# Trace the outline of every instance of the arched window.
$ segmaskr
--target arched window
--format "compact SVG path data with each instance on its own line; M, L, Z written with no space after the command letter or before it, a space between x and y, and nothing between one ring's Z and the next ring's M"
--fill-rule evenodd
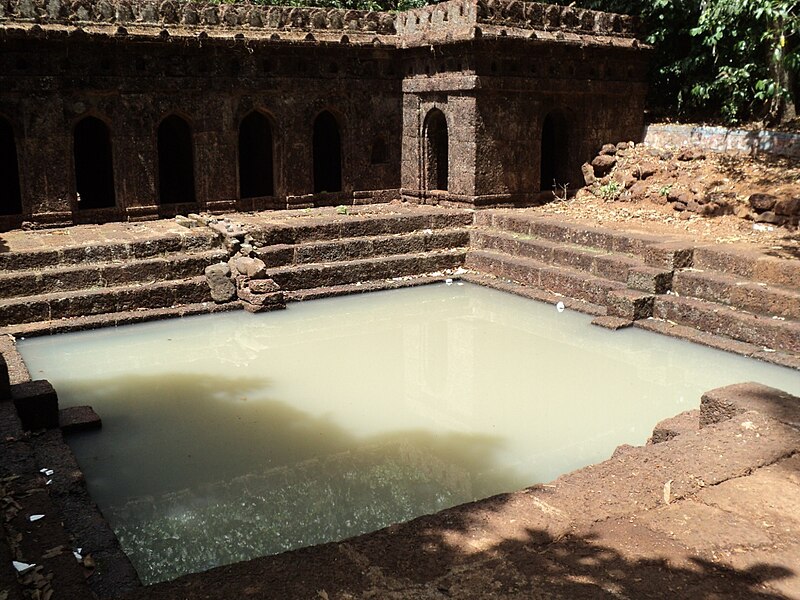
M427 114L424 125L424 152L425 184L427 190L448 190L449 150L449 142L447 124L445 116L440 110L434 108Z
M241 121L239 129L239 176L240 198L249 198L265 196L272 196L274 192L273 171L273 143L272 130L269 120L263 114L253 111Z
M18 159L14 134L12 127L6 120L0 118L0 215L16 215L22 212Z
M314 122L313 133L313 163L314 193L325 192L337 192L342 190L342 176L341 143L338 123L335 118L330 112L324 111L318 115Z
M559 185L564 185L570 182L569 145L568 126L566 116L559 110L555 110L547 114L543 122L541 136L540 173L540 191L550 190Z
M79 199L78 207L82 209L106 208L116 206L115 197L111 140L109 129L105 123L96 117L85 117L76 124L74 131L74 162L76 189Z
M158 164L159 202L163 204L174 203L195 203L195 195L192 133L189 124L183 119L175 115L171 115L164 119L158 127Z

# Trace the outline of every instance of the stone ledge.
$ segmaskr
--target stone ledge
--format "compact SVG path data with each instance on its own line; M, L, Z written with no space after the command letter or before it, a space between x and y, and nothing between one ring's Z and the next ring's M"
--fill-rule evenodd
M701 399L700 426L704 427L730 419L737 415L750 411L765 415L782 423L800 429L800 399L786 392L756 382L748 382L721 387L704 393Z

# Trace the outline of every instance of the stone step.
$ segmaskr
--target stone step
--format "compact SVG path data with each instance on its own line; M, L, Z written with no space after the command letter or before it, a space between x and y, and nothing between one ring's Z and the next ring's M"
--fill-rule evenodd
M210 291L204 275L192 278L145 284L133 284L111 287L53 293L0 300L0 327L26 323L40 322L145 309L162 308L185 304L193 304L211 301Z
M499 290L555 306L560 302L564 304L566 309L572 310L598 317L606 316L607 312L606 307L576 299L552 292L535 288L505 279L473 271L459 276L459 280Z
M463 228L472 224L473 214L467 211L423 211L399 214L342 215L338 218L324 217L298 217L288 222L249 226L247 231L257 245L268 246L279 244L300 244L317 241L408 233L416 231Z
M793 289L751 281L737 276L713 271L687 270L676 272L673 278L673 290L682 296L688 296L732 306L752 313L770 316L777 316L796 320L800 319L800 286Z
M607 306L609 293L616 290L627 290L626 283L602 278L588 273L567 267L551 265L531 258L514 256L496 251L484 250L469 250L465 266L470 269L504 278L533 287L602 306Z
M589 247L612 252L642 256L648 246L663 243L663 238L648 234L615 231L610 229L589 226L585 223L574 223L554 218L521 214L506 210L488 210L475 213L475 225L521 234L533 236L557 242Z
M221 261L227 261L227 252L221 249L215 249L189 254L180 253L154 258L109 262L89 262L66 266L59 266L43 269L18 270L0 274L0 298L19 297L95 288L104 288L137 283L148 283L193 277L202 274L206 266Z
M221 247L219 236L209 229L198 227L169 235L144 237L139 239L133 238L126 241L118 240L101 244L66 246L55 249L38 249L0 252L0 271L20 271L44 269L90 263L98 263L136 259L147 259L177 253L189 253L207 251Z
M356 260L374 257L434 251L462 247L469 245L469 232L465 229L448 229L431 229L386 235L354 237L336 240L307 242L296 244L279 244L258 248L255 253L271 268L294 265Z
M385 279L390 279L454 269L463 265L467 249L459 248L364 259L343 262L303 264L280 267L268 270L267 274L285 291L290 291L341 285Z
M384 279L348 284L301 289L286 293L286 301L304 301L377 291L414 287L436 283L440 283L448 279L448 275L440 273L436 274L424 274L392 279L390 280Z
M475 226L480 227L501 230L526 236L536 237L561 244L566 244L637 257L646 265L665 269L670 271L691 266L693 258L693 245L690 240L677 238L665 240L662 236L597 227L585 223L571 222L553 218L521 214L503 210L492 211L488 210L476 213Z
M120 326L143 322L221 312L242 309L242 304L237 301L219 304L208 302L185 304L163 308L141 309L66 318L54 320L15 324L0 328L0 335L9 334L18 337L31 337L94 329L113 326Z
M800 289L800 259L772 256L759 251L747 250L739 248L716 245L717 246L702 246L695 249L693 267L706 271L714 271L743 278L748 280L780 286L796 290Z
M471 233L471 248L484 249L533 259L544 263L563 266L588 273L601 278L626 283L630 288L653 293L665 293L671 284L672 272L666 269L646 266L641 259L627 255L589 247L560 243L526 235L483 229L474 229Z
M782 352L800 354L800 322L788 319L783 320L753 314L714 302L688 297L680 297L672 295L660 295L655 298L653 310L654 317L714 334L756 345L760 347Z

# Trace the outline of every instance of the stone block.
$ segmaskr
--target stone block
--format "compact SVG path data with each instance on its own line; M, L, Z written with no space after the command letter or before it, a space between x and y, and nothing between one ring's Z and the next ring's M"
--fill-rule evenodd
M241 289L238 294L240 299L244 301L247 304L258 306L279 306L285 304L284 295L282 291L277 291L270 293L255 293L247 289Z
M63 433L70 433L101 428L102 424L100 416L95 412L91 406L75 406L59 410L59 425Z
M628 270L627 283L629 288L654 294L664 294L671 288L673 276L673 272L651 267L639 267Z
M607 297L608 315L615 316L635 320L644 319L652 316L654 298L652 295L634 290L613 290L608 293Z
M632 326L633 322L632 320L613 316L600 316L595 318L591 322L591 324L595 325L614 331Z
M57 395L51 384L45 380L37 380L29 382L22 383L11 386L11 398L14 403L23 428L27 430L34 430L54 428L59 427L59 416Z
M703 427L729 419L739 414L749 411L754 411L793 427L800 427L800 398L778 389L754 382L750 382L726 386L706 392L701 398L700 426Z
M692 410L685 411L673 417L668 418L661 421L654 427L652 435L648 443L651 444L658 444L673 439L679 435L698 431L700 427L699 421L700 417L700 412L697 408Z

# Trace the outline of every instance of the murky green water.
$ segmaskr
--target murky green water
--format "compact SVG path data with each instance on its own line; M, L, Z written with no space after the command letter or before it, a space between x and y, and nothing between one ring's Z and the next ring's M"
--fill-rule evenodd
M90 404L102 415L103 429L69 439L95 498L146 583L234 561L343 538L474 499L551 480L562 473L608 458L618 444L643 444L658 420L697 406L703 390L752 379L800 395L800 378L796 372L637 330L611 332L590 325L589 317L476 286L440 285L289 305L286 311L256 315L238 312L27 340L19 345L33 376L52 381L63 405Z

